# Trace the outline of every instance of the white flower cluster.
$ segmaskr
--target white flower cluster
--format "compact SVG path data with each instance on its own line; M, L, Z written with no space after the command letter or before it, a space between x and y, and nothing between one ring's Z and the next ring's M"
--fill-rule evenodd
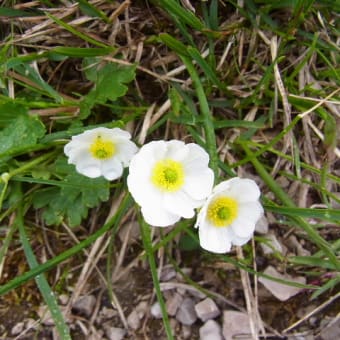
M78 172L92 178L103 176L109 180L117 179L122 175L124 167L129 166L129 174L127 178L128 189L135 200L140 206L143 217L147 223L153 226L165 227L174 224L182 218L191 218L195 216L195 210L199 209L195 227L199 228L200 245L206 250L217 253L224 253L230 251L232 245L242 245L249 241L254 232L256 223L263 214L263 208L259 201L260 191L256 183L249 179L233 178L222 182L214 187L214 173L209 167L209 157L206 151L198 145L193 143L186 144L180 140L162 141L153 141L143 146L138 150L137 146L131 141L131 135L127 132L118 128L111 129L105 128L97 128L72 137L71 141L63 147L65 154L69 157L68 162L75 165Z

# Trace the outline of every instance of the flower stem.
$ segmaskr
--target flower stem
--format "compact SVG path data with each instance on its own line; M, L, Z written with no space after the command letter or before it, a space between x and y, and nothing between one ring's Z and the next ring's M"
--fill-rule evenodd
M12 171L3 173L0 178L0 185L2 185L2 187L0 195L0 210L2 209L2 205L8 185L8 183L12 177L19 174L24 172L40 163L41 163L50 157L56 152L54 151L49 153L48 153L36 158L35 159L31 161L26 163L20 167L13 170Z
M212 117L207 99L205 93L204 89L201 82L197 72L191 60L181 54L180 56L188 71L195 87L197 96L199 101L200 109L201 115L202 113L204 127L207 150L210 157L210 165L215 175L215 182L218 174L218 158L214 125L212 119Z
M151 230L149 225L145 223L143 219L140 219L141 230L141 234L145 251L147 255L150 267L152 277L157 298L162 312L163 322L167 336L168 340L174 340L172 333L164 301L160 287L159 279L158 278L156 264L154 256L153 251L151 236Z

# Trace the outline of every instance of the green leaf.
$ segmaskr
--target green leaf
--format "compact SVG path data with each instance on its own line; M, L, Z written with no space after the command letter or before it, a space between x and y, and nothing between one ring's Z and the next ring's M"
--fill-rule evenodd
M15 101L6 101L8 102L1 103L0 106L0 127L5 127L8 125L16 118L20 115L24 115L27 113L27 109L22 105L14 102Z
M22 147L31 146L36 144L39 138L43 137L45 133L45 128L41 121L36 117L30 116L26 114L20 114L17 118L12 121L9 125L0 132L0 156L8 152L12 152Z
M94 67L97 72L96 76L94 75L93 70L88 70L86 74L90 74L91 80L95 80L95 85L87 95L83 99L80 105L81 111L80 118L82 119L86 118L90 115L90 111L95 104L104 104L108 101L114 101L118 98L124 96L129 88L125 84L131 82L135 77L135 73L136 65L123 67L116 64L110 63L99 69L96 69L98 65L94 63Z
M92 179L79 174L75 171L73 165L67 165L65 159L58 159L55 166L58 173L63 173L68 172L64 179L56 186L37 190L33 198L33 204L36 209L44 208L42 215L47 225L58 224L65 220L71 227L81 224L82 219L87 217L88 209L98 206L102 202L109 200L109 181L103 178L98 178Z

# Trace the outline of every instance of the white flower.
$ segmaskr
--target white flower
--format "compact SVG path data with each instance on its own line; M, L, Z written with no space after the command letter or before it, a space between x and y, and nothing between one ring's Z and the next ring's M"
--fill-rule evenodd
M103 127L99 127L91 130L88 130L78 135L72 137L71 141L64 146L64 151L68 158L68 163L75 165L77 172L91 178L103 176L110 181L118 178L122 175L123 167L127 167L132 157L138 150L137 146L130 140L131 136L128 132L118 128L111 129Z
M188 144L177 140L169 141L154 141L144 145L131 161L129 168L129 174L127 180L128 188L136 202L140 205L143 216L146 222L154 226L167 226L176 223L181 217L188 218L193 217L195 213L194 209L202 205L211 192L214 180L214 175L212 170L208 167L209 157L205 150L196 144L192 143Z
M201 247L209 251L216 253L224 253L230 251L232 245L236 245L240 246L248 242L254 232L256 223L263 214L263 208L259 201L260 191L257 185L253 180L247 179L242 179L236 177L218 184L198 214L197 221L195 227L199 227L199 237Z

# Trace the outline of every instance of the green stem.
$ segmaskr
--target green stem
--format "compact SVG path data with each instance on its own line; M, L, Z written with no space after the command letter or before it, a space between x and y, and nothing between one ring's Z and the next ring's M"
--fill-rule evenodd
M208 102L206 97L205 92L197 72L191 60L181 54L180 56L188 71L194 84L199 102L201 115L202 113L205 135L207 148L210 158L210 166L214 172L216 181L218 174L218 157L217 150L215 133L213 121Z
M0 211L1 211L4 198L5 198L6 191L8 186L8 183L12 177L16 175L24 172L40 163L41 163L50 157L56 152L54 151L49 153L48 153L36 158L35 159L31 161L26 163L20 167L13 170L12 171L3 173L0 178L0 185L3 184L3 188L1 189L0 198Z
M150 226L143 221L145 220L140 219L141 230L141 234L145 251L146 251L150 267L152 277L157 298L161 308L163 320L163 322L168 339L170 340L174 339L172 333L164 301L160 287L155 259L153 254L153 250L151 237L151 233Z

